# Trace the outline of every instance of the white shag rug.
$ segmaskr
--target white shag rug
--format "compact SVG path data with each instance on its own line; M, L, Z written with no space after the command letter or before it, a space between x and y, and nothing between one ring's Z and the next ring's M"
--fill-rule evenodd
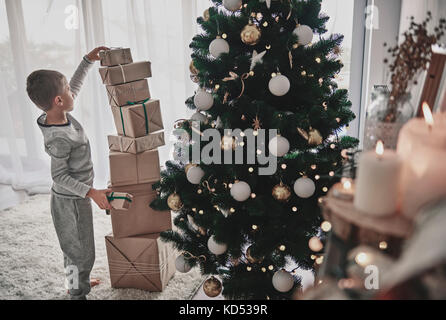
M58 243L49 208L50 200L50 195L38 195L29 198L19 205L11 209L0 211L0 300L65 300L69 298L64 287L63 262L63 256ZM175 277L171 280L163 293L153 293L131 289L112 289L110 283L107 258L104 237L112 232L110 217L95 207L94 212L94 217L96 252L96 262L91 277L101 279L102 284L92 289L87 299L95 300L191 300L204 279L200 274L199 269L195 268L186 274L176 273Z

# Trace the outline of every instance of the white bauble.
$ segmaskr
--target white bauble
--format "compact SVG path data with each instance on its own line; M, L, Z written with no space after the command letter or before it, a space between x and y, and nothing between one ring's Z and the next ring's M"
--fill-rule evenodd
M230 192L232 197L237 201L242 202L248 200L251 195L251 189L248 183L242 181L234 184L233 185Z
M209 51L212 56L216 59L218 59L222 53L229 53L230 49L229 45L226 40L220 38L216 38L218 39L213 40L210 45L209 47Z
M269 89L272 94L280 97L285 95L289 92L290 88L291 85L289 80L286 76L282 75L278 75L278 76L272 78L269 83Z
M297 37L298 35L298 41L299 45L305 46L311 43L313 39L313 31L309 26L305 25L301 25L297 27L293 32Z
M208 118L203 114L199 112L196 112L191 118L190 120L200 122L202 124L207 124L208 122Z
M198 90L194 98L194 103L198 110L202 111L206 111L212 108L214 104L214 99L211 93L209 93L204 90Z
M227 250L227 245L225 244L217 243L215 240L214 236L211 236L208 241L208 248L210 252L216 255L220 255L224 254Z
M283 293L288 292L293 288L294 284L294 279L292 275L286 271L284 270L278 270L274 275L272 281L273 287L278 291Z
M185 255L182 255L178 256L175 262L175 265L178 272L183 273L188 273L192 268L189 264L187 259L183 256Z
M225 8L226 9L233 12L237 11L241 8L242 4L242 0L223 0L223 5Z
M294 190L297 195L301 198L307 199L313 196L316 190L316 186L313 180L312 180L308 178L300 178L295 182L294 186Z
M288 140L285 138L281 136L277 136L272 139L271 140L269 144L269 150L271 154L277 157L282 157L286 154L287 154L290 148L290 144Z
M192 184L196 185L200 184L201 180L205 174L205 172L199 167L191 167L187 172L187 180Z

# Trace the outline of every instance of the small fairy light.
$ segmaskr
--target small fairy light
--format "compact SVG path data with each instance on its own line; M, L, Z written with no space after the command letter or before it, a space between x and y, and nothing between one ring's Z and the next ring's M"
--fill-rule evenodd
M245 143L243 141L239 143L239 145L240 147L244 147Z
M316 260L317 256L313 254L310 256L311 260Z
M322 78L319 79L319 84L322 85L324 81L324 79Z
M256 198L256 194L254 193L252 193L251 196L252 199L255 199Z
M325 257L321 256L316 259L316 263L317 265L321 265L323 262L324 258Z
M285 245L281 245L279 248L280 251L284 252L286 250L286 246Z
M264 274L267 270L265 267L262 267L261 270Z
M258 230L258 226L257 225L253 225L252 228L254 230Z
M232 188L233 186L233 184L231 182L229 185L229 188Z
M293 212L297 212L298 210L298 208L297 207L293 207L292 210Z
M266 45L265 49L266 48L268 50L272 49L271 48L271 45Z
M328 232L331 231L332 227L331 223L327 221L325 221L321 224L321 228L324 232Z
M321 63L321 58L317 57L315 60L318 64Z
M198 194L202 194L203 192L203 190L199 189L197 191Z
M247 269L248 272L252 271L252 267L248 266Z
M261 155L262 153L262 151L261 150L257 150L257 155Z
M322 197L318 199L318 203L321 204L324 202L323 198Z
M259 132L257 130L253 132L253 136L258 136Z
M307 72L305 70L301 72L302 77L303 76L306 76L307 74Z
M287 168L287 165L286 164L282 164L281 168L284 170L288 169Z
M299 46L297 43L295 45L294 43L292 47L294 48L292 49L297 49Z
M197 212L197 209L196 208L192 208L193 213L194 212Z
M230 211L230 213L234 213L237 211L233 208L231 208Z
M329 176L332 177L336 174L332 171L330 173L329 171Z
M199 212L200 215L203 215L204 213L203 209L202 211L201 209Z
M341 121L341 119L340 118L336 118L337 123L340 123Z
M313 170L316 170L317 168L317 164L316 166L315 164L311 166L312 171Z
M277 72L276 74L275 72L271 74L272 79L273 78L277 76Z
M227 38L227 34L225 33L223 33L222 36L223 39L226 39Z
M385 241L383 241L379 243L379 248L382 250L386 250L388 247L388 243Z
M258 12L260 13L254 14L257 20L259 20L259 21L263 19L263 17L262 13Z
M263 24L263 27L267 27L268 26L268 22L266 20Z
M330 148L334 150L336 147L336 145L335 144L331 144L330 147Z
M255 75L254 71L250 71L249 74L250 76L254 76Z
M270 271L274 270L274 269L273 265L269 265L271 266L268 266L268 268Z
M371 261L371 257L367 254L363 252L361 252L356 255L355 260L357 264L363 267L367 266Z
M218 84L216 85L215 86L215 90L219 90L220 89L220 85Z
M255 172L254 171L254 168L251 167L247 170L251 173Z
M324 193L328 192L328 188L327 187L323 187L322 190Z

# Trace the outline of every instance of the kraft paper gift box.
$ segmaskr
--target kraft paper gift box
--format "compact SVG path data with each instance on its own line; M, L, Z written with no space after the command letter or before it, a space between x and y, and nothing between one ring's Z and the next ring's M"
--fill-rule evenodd
M111 235L105 237L111 283L112 288L124 288L139 289L154 292L163 292L176 272L175 261L177 253L170 244L162 242L158 234L152 234L136 237L117 239Z
M110 50L100 51L99 56L101 60L101 66L115 66L132 63L133 61L131 51L129 48L113 48Z
M121 107L111 107L116 128L119 135L128 137L137 138L145 136L151 133L159 131L164 129L163 121L161 112L160 101L158 100L150 100L146 101L142 101L140 104L128 105Z
M133 196L132 206L127 211L123 211L112 209L110 212L112 223L113 233L116 238L123 238L133 236L155 233L159 233L172 229L172 219L170 210L168 211L156 211L149 206L157 197L157 193L152 188L152 184L142 184L138 185L121 187L112 187L113 192L130 192Z
M127 193L121 192L113 192L107 197L109 202L113 209L126 211L130 208L133 201L133 195Z
M124 153L114 151L110 151L109 157L110 163L110 177L112 187L135 185L137 184L152 183L160 180L160 163L158 150L150 150L138 154Z
M138 138L130 138L121 136L117 136L113 135L112 136L108 136L109 148L112 151L117 151L125 153L137 154L141 153L145 151L153 150L157 148L165 145L164 132L160 132L158 133L150 134L150 135Z
M99 70L102 80L105 85L115 85L122 84L152 77L151 62L145 61L143 62L137 62L125 65L121 65L113 67L109 67L101 68Z
M144 101L151 98L147 79L146 79L136 81L114 86L106 86L106 88L109 100L109 104L113 107L119 107L128 105L131 103L135 103L139 102Z

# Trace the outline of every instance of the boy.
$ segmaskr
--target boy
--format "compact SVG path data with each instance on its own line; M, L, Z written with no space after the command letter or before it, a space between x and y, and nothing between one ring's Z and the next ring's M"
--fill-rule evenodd
M70 82L60 72L47 70L39 70L32 73L27 80L27 92L34 104L45 113L36 120L44 136L45 151L51 156L51 169L53 181L51 200L51 212L55 228L64 257L65 272L69 286L69 293L72 300L85 300L92 286L98 285L99 281L90 282L90 275L95 259L95 251L91 199L103 210L111 210L110 205L107 199L107 194L112 190L96 190L92 188L94 176L90 145L82 127L76 119L68 113L74 110L73 101L77 96L86 76L95 61L100 60L99 51L109 49L105 47L98 47L84 57Z

